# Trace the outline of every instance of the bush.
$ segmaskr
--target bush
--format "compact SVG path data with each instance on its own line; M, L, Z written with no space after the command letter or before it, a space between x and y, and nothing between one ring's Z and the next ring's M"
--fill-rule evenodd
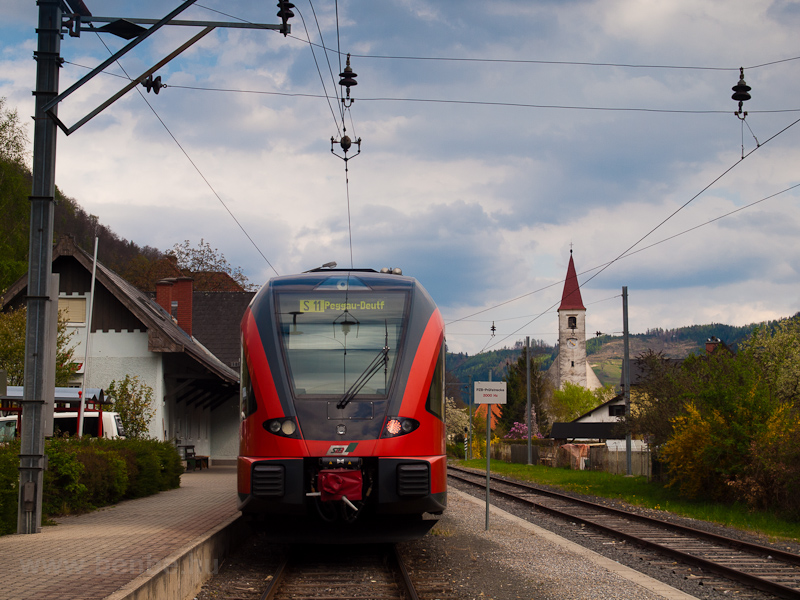
M180 476L183 471L183 467L176 448L170 442L161 442L150 439L128 439L114 441L125 458L132 472L126 494L126 498L135 498L150 495L164 490L177 488L180 484Z
M463 459L465 454L465 450L463 442L461 443L447 443L446 450L447 456Z
M15 533L17 529L17 514L19 474L19 462L20 442L17 440L6 444L0 444L0 535Z
M115 503L123 498L128 487L129 478L126 461L118 453L113 450L103 448L98 445L87 445L77 449L77 460L83 464L84 468L80 481L87 489L87 502L90 508L94 508Z
M741 478L731 483L736 499L746 502L751 510L774 510L790 520L800 521L800 446L797 442L800 431L800 412L788 403L781 406L768 421L766 429L753 440L751 448L752 459Z
M48 467L44 473L42 511L43 519L59 515L84 512L125 499L137 498L179 487L183 467L176 448L170 443L147 439L123 440L110 440L87 437L80 439L65 437L46 440L45 451L48 457ZM17 518L20 444L19 440L0 446L0 535L15 533L17 525Z
M47 456L47 467L44 472L42 511L43 518L46 516L88 511L91 507L88 501L89 490L81 480L86 466L79 460L77 451L79 442L65 437L47 440L45 446L45 452Z

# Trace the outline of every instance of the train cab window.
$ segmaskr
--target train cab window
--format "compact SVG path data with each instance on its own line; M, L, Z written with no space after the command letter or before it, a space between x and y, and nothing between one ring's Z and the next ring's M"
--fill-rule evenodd
M277 318L282 350L295 397L309 398L339 396L349 392L356 401L359 397L386 398L391 382L403 333L408 297L406 292L380 292L352 287L348 289L330 289L321 287L307 293L276 291Z

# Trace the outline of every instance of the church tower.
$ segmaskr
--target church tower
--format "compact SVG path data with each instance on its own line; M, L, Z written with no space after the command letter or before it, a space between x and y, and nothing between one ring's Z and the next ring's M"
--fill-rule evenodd
M561 303L558 309L559 333L559 354L551 369L553 381L556 387L560 389L565 381L591 389L596 389L603 386L587 362L586 345L586 309L583 304L571 249L570 258L563 290Z

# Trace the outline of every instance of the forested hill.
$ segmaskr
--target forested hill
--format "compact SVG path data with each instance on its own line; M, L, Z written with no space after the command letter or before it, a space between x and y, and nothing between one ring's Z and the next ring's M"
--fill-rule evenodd
M684 358L690 355L704 352L706 340L714 336L734 349L749 336L758 324L738 326L714 323L706 325L695 325L670 329L654 328L640 334L631 334L629 354L633 358L649 349L673 358ZM490 368L493 380L502 380L505 373L506 365L516 360L523 350L523 345L520 341L513 347L470 355L462 353L447 353L447 369L453 379L466 384L472 375L472 381L488 381ZM617 385L624 351L622 336L602 336L587 339L588 360L603 384ZM557 348L538 340L532 347L532 355L539 357L542 370L547 370L557 355ZM772 320L767 326L774 326L776 322Z
M100 223L97 216L89 214L74 200L66 196L57 188L55 192L54 215L54 243L63 235L70 235L79 247L91 254L98 238L98 260L143 291L154 291L156 282L165 277L174 277L178 274L195 277L195 288L208 291L231 290L226 278L196 276L210 273L225 273L243 289L254 289L240 269L232 267L219 252L202 239L198 246L192 246L189 240L175 240L172 248L164 251L148 246L142 247L119 236L108 227ZM0 97L0 213L3 217L0 221L0 296L28 270L30 214L30 196L32 188L30 157L26 152L27 130L16 111L6 106L5 98Z
M4 99L0 97L0 213L3 217L0 221L0 294L27 272L28 262L30 218L30 196L32 188L32 177L26 148L27 130L16 111L7 106ZM129 278L135 268L159 259L163 254L155 248L142 247L117 235L109 228L99 223L98 217L89 214L74 200L65 196L60 190L56 189L54 216L54 237L70 234L84 250L92 254L95 236L99 237L99 260L118 273Z
M470 355L463 353L447 353L446 360L447 370L463 383L467 383L471 375L473 381L488 381L490 372L492 380L501 381L506 372L506 366L510 363L516 361L524 350L523 342L518 342L514 348L507 348ZM551 364L556 354L555 347L546 345L543 341L532 342L531 352L532 356L538 357L541 362L541 369L546 370Z

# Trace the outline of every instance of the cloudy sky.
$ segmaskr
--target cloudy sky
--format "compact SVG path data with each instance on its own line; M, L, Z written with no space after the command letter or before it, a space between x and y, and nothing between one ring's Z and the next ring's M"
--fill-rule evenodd
M337 261L355 267L399 267L425 285L444 312L450 350L473 352L510 345L527 335L553 343L557 337L556 311L572 246L587 311L587 331L622 331L621 287L628 286L631 331L715 322L739 325L787 316L800 311L800 146L800 2L789 0L544 0L437 0L297 0L290 37L271 31L218 29L156 73L167 86L157 95L132 91L76 132L58 139L57 186L125 239L165 250L184 240L208 242L255 282ZM25 118L33 114L36 7L34 0L0 0L0 95ZM62 41L62 91L105 58L125 43L112 35L86 32ZM200 0L179 18L277 23L275 1ZM126 84L116 65L61 103L58 116L70 126ZM349 201L344 161L332 154L330 139L342 136L338 51L351 54L357 81L345 119L347 135L362 139L361 154L349 151ZM136 77L199 30L194 28L168 26L120 61L127 74ZM159 18L181 3L177 1L84 0L95 16ZM752 89L745 122L737 118L731 88L738 80L741 66Z

